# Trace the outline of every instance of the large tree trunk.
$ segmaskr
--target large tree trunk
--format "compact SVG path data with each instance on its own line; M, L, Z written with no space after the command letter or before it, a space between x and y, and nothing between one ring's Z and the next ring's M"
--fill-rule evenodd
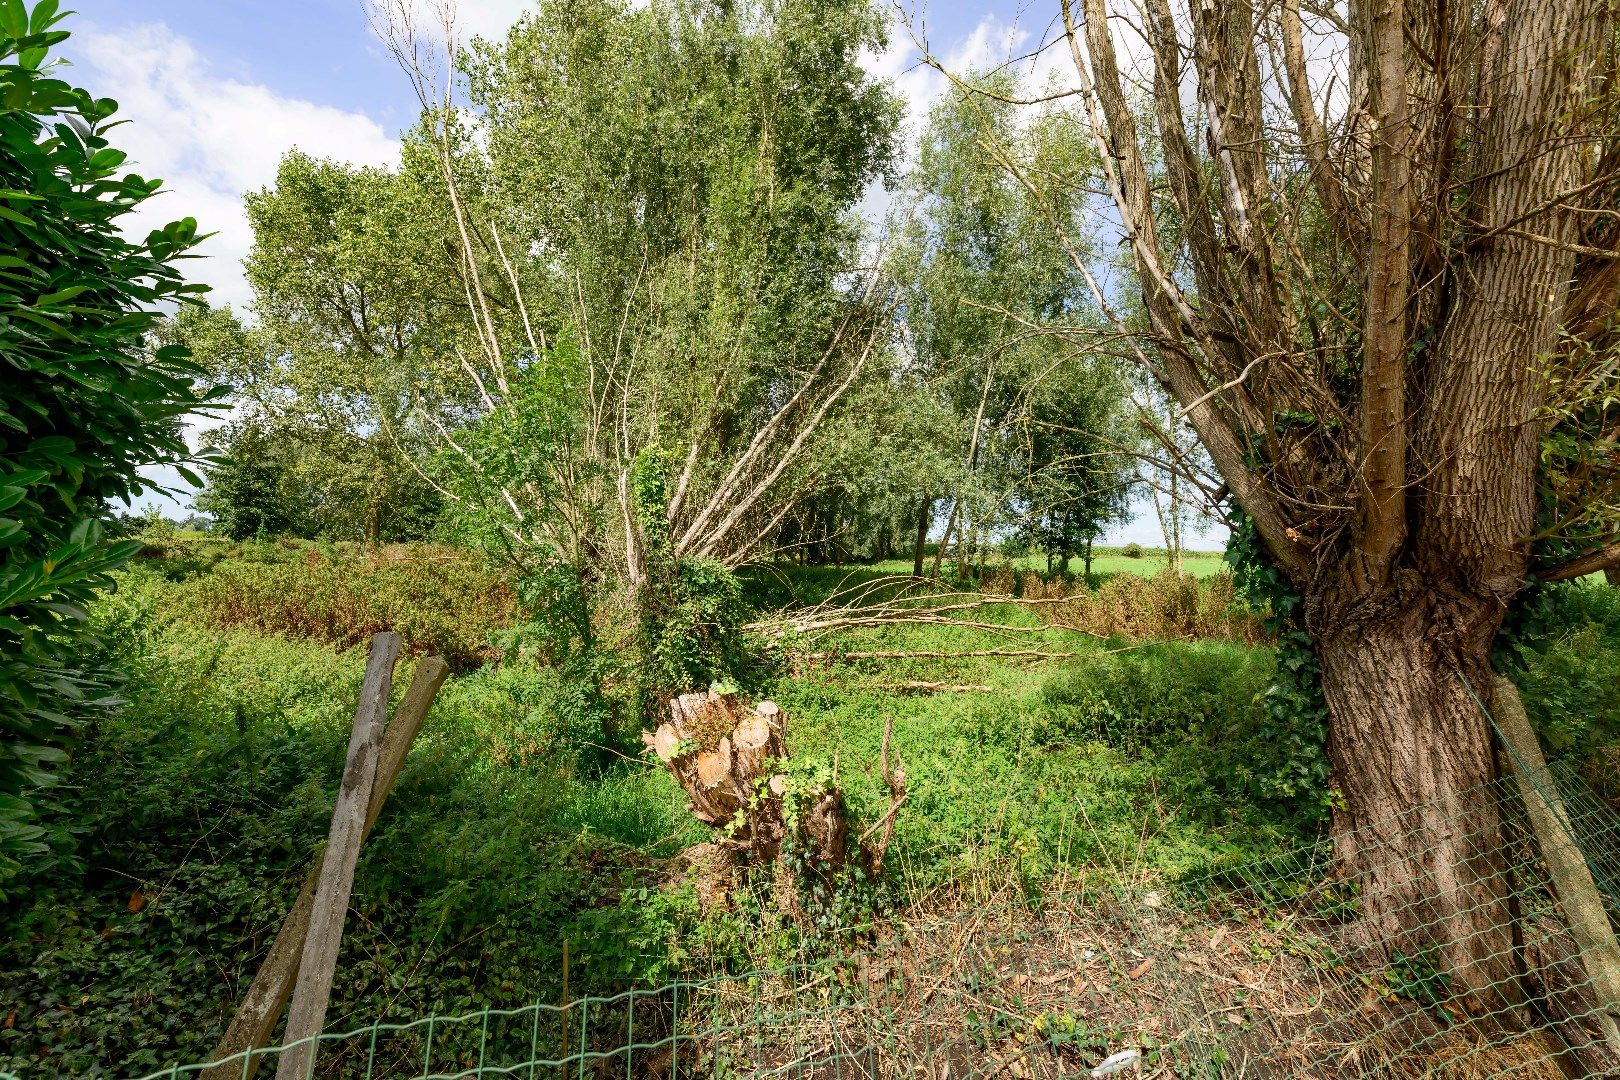
M1408 587L1346 606L1317 597L1307 604L1307 619L1321 660L1323 688L1333 719L1328 750L1341 800L1333 821L1335 849L1347 876L1359 886L1362 939L1389 957L1423 958L1449 974L1451 989L1494 1012L1519 1004L1510 879L1505 865L1494 745L1488 721L1458 675L1463 672L1482 695L1490 688L1489 649L1500 617L1489 603L1436 595L1420 587Z

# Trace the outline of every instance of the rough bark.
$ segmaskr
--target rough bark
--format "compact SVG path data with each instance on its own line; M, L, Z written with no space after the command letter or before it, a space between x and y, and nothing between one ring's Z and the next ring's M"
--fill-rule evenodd
M1493 783L1498 780L1490 730L1457 675L1489 687L1489 648L1509 603L1531 575L1541 446L1549 424L1547 371L1565 352L1560 330L1607 324L1610 291L1587 280L1613 265L1608 242L1586 234L1612 210L1612 117L1598 74L1613 67L1615 7L1606 0L1499 0L1471 7L1410 0L1354 2L1343 26L1348 94L1337 110L1312 101L1299 4L1193 3L1182 18L1163 0L1145 0L1144 17L1106 0L1059 0L1093 142L1140 281L1147 329L1117 323L1139 362L1180 403L1233 496L1251 520L1272 562L1303 596L1331 713L1330 755L1344 803L1334 827L1347 870L1363 885L1364 928L1386 953L1435 950L1459 992L1506 1005L1516 1000L1511 918ZM1138 132L1145 113L1130 100L1140 72L1121 72L1111 18L1145 34L1154 60L1152 138ZM1288 118L1262 105L1257 49L1269 21L1276 32L1298 143L1275 137ZM1191 55L1200 109L1188 112L1181 63ZM1166 188L1180 213L1180 232L1160 228ZM1166 184L1148 168L1149 144L1162 148Z
M1404 594L1394 588L1346 607L1316 601L1306 612L1322 666L1323 690L1333 718L1328 749L1342 804L1335 812L1333 840L1344 871L1359 887L1362 938L1388 955L1428 956L1450 974L1452 989L1495 1012L1519 1005L1510 882L1503 857L1497 770L1489 724L1457 675L1466 670L1475 685L1488 685L1488 648L1497 621L1486 605L1439 601L1415 584Z

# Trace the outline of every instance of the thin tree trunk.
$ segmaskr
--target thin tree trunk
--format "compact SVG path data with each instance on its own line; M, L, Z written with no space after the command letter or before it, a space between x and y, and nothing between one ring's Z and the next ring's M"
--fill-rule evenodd
M1152 492L1156 514L1164 541L1167 560L1167 565L1173 565L1173 543L1171 527L1167 518L1159 490L1155 487Z
M1172 545L1169 554L1170 567L1178 576L1182 571L1182 546L1181 523L1182 507L1180 502L1178 476L1175 471L1171 471L1169 476L1170 490L1169 502L1170 540Z
M1358 885L1365 940L1391 959L1401 953L1449 974L1451 989L1494 1011L1519 1005L1510 881L1504 864L1496 762L1488 723L1457 675L1466 670L1475 686L1489 683L1489 645L1496 626L1487 606L1419 593L1413 596L1386 595L1357 603L1353 611L1309 597L1306 616L1321 661L1323 690L1333 718L1328 749L1341 802L1334 816L1334 846L1347 876Z
M945 552L955 529L961 504L961 493L958 491L946 523L945 529L937 546L934 558L931 565L930 576L934 578L938 578Z
M976 465L983 419L994 369L993 363L987 368L973 424L973 428L964 471L964 483L973 475ZM932 577L938 577L943 557L953 529L959 518L963 519L962 529L966 529L965 516L963 512L963 491L959 486L932 568Z
M922 577L927 533L931 522L933 499L924 493L919 506L913 560L913 577Z

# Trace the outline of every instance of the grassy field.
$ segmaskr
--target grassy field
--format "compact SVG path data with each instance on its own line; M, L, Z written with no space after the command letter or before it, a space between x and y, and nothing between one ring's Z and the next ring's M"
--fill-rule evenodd
M704 913L669 859L705 836L669 775L639 755L638 725L590 713L558 671L505 653L495 645L514 613L504 585L473 559L438 548L367 554L308 545L207 545L186 541L122 574L120 589L93 613L111 662L132 673L125 706L88 727L53 817L69 828L53 860L6 894L0 932L0 1072L113 1076L205 1056L256 966L326 827L365 658L357 644L374 628L408 617L412 649L460 647L459 671L447 683L361 862L330 1020L332 1027L556 998L566 940L575 994L755 965L805 948L800 933L744 909ZM1099 882L1167 880L1293 848L1319 829L1305 802L1279 797L1270 779L1284 764L1263 705L1274 657L1225 578L1141 577L1131 565L1089 591L1067 583L1065 627L1008 606L975 610L970 625L887 625L797 641L751 690L785 707L793 757L832 768L859 820L873 820L885 803L876 760L885 719L911 782L884 886L861 903L881 906L991 868L1038 892L1056 873ZM1549 745L1569 752L1620 742L1620 609L1609 590L1578 589L1546 648L1532 655L1522 680ZM847 582L882 576L881 567L757 570L748 589L761 614L784 602L819 602ZM1045 656L962 655L1013 649Z
M1125 556L1121 547L1098 548L1092 564L1093 575L1100 578L1126 572L1144 577L1152 577L1168 567L1168 559L1163 549L1144 548L1140 557ZM1203 579L1226 569L1221 552L1185 552L1183 556L1183 571ZM995 564L1009 563L1018 569L1045 572L1046 560L1044 555L1037 554L997 560ZM873 569L888 573L909 574L913 565L910 560L894 559L871 564ZM1081 561L1075 558L1070 565L1071 574L1079 574L1083 568Z

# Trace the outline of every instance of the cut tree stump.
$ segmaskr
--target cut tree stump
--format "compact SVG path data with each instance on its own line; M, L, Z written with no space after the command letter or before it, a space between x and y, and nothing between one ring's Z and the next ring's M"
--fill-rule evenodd
M251 1051L267 1046L292 994L322 872L325 851L319 851L293 905L283 921L270 950L210 1060L219 1063L203 1071L200 1080L252 1080L263 1058L259 1056L243 1059ZM412 745L449 670L443 658L433 655L418 662L410 685L385 730L366 814L362 839L370 833L399 774Z
M750 709L734 694L700 691L679 696L670 702L670 719L641 737L646 747L662 760L685 792L694 815L717 831L713 842L695 847L683 861L700 873L699 892L708 903L723 902L741 866L775 868L779 887L793 880L781 858L785 847L792 846L798 871L829 881L854 859L871 874L879 872L892 835L894 813L906 799L905 776L897 763L889 769L889 726L885 727L882 772L891 795L890 811L855 843L850 840L851 825L842 790L834 784L795 789L787 774L786 715L774 702L762 701ZM778 898L786 908L797 910L792 888L778 888ZM880 829L876 843L865 842Z

